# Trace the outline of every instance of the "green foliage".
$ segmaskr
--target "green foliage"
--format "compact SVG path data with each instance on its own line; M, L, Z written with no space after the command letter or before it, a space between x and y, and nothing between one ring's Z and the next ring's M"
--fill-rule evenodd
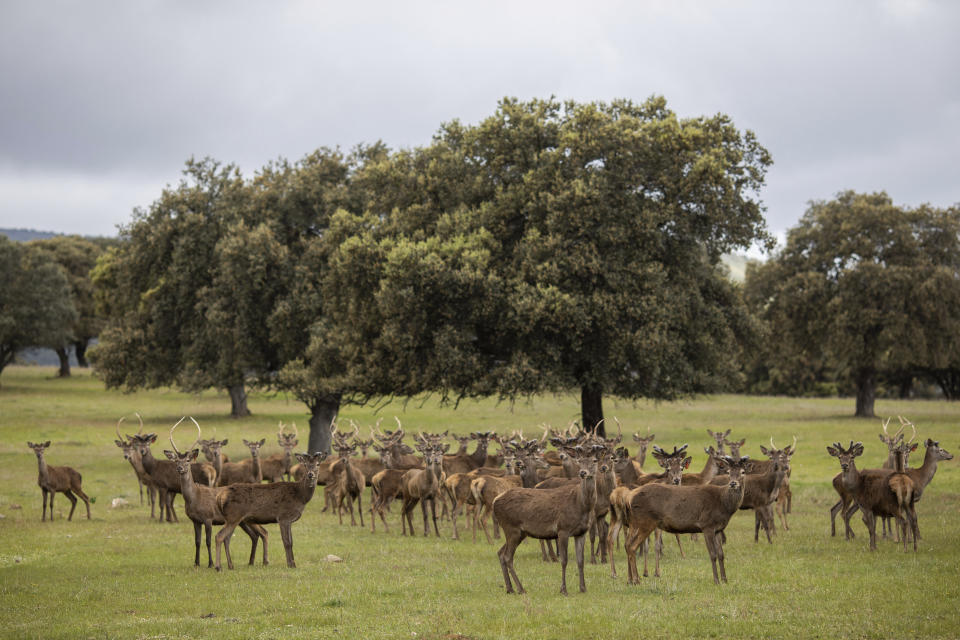
M797 226L789 232L786 246L764 265L748 269L746 291L751 306L764 317L773 334L763 359L770 363L771 381L806 375L806 382L792 383L800 388L810 388L820 373L831 367L858 386L858 393L871 392L878 372L948 368L960 362L960 270L960 210L941 210L923 206L911 210L895 206L886 194L859 194L844 191L833 201L813 203Z
M753 514L740 511L730 522L725 553L729 585L714 587L704 541L682 537L686 558L680 558L673 538L666 539L661 578L646 577L638 587L610 577L607 565L586 565L587 594L559 595L560 566L541 563L536 542L528 539L518 548L515 565L529 594L505 596L496 550L503 541L453 540L450 522L440 522L442 538L401 537L397 503L388 516L391 533L340 526L335 512L322 513L322 490L317 493L292 531L298 569L286 569L277 526L268 525L271 565L247 567L248 540L239 532L231 547L238 568L221 573L193 567L193 531L177 498L178 525L149 521L149 506L140 507L134 474L113 442L116 419L140 410L150 431L164 435L183 413L195 416L206 433L230 438L229 455L247 456L240 439L270 438L278 421L303 423L303 407L280 394L256 395L259 420L235 421L222 415L223 393L181 394L171 388L122 394L85 374L51 381L52 368L11 367L5 375L0 445L0 527L5 544L0 554L0 620L6 637L108 637L285 638L290 636L388 638L537 638L828 638L955 637L960 514L960 465L944 461L917 507L922 536L920 552L904 552L891 541L879 541L879 552L868 552L865 527L854 518L855 541L829 537L828 509L836 499L830 481L840 466L823 448L835 440L863 440L869 465L879 464L885 455L876 436L880 423L843 417L846 400L717 396L673 403L607 399L628 434L650 427L661 445L690 443L699 468L709 428L747 439L746 452L755 456L772 435L780 446L800 436L792 474L793 508L789 531L779 530L772 544L753 542ZM579 397L540 396L514 404L465 400L456 411L428 399L391 403L378 412L371 407L352 407L342 416L365 426L397 414L406 425L433 431L524 430L530 435L542 421L562 426L579 413ZM49 463L73 465L82 475L84 489L93 497L92 520L65 521L68 500L56 497L57 520L41 523L36 460L24 443L50 438ZM878 413L911 417L923 437L933 437L954 453L960 409L956 403L877 400ZM116 496L131 502L129 507L109 508ZM625 568L622 546L616 553L621 575ZM339 555L343 563L326 563L327 554Z
M17 351L26 347L35 346L64 345L70 337L79 316L73 303L70 284L64 272L48 254L28 245L20 245L0 236L0 305L0 372L13 361Z

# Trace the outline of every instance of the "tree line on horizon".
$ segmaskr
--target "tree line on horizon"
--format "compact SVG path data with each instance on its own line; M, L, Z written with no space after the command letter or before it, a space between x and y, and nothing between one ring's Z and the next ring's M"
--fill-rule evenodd
M725 115L680 119L657 96L639 104L502 100L494 114L475 125L446 122L426 147L393 150L379 143L344 152L323 147L296 162L275 160L250 177L212 159L188 160L182 181L132 217L115 245L103 247L86 273L87 291L75 284L68 299L92 309L100 344L90 352L96 372L108 386L127 390L173 385L188 391L227 389L235 416L247 415L246 390L259 387L292 393L311 411L310 450L328 450L328 426L343 405L434 392L447 401L491 395L506 398L553 391L580 391L582 425L603 427L602 397L671 399L722 390L810 395L826 388L854 392L857 415L871 415L878 386L921 376L937 382L947 397L956 397L960 352L952 330L960 303L958 209L898 208L887 195L843 192L830 202L815 202L768 262L749 265L743 285L727 278L720 256L759 243L772 249L759 196L771 158L751 131L740 132ZM71 328L50 345L80 334L79 313L50 312ZM37 247L20 253L61 265L60 276L71 273L52 249ZM0 319L20 292L0 290ZM0 259L6 260L12 244L0 238ZM2 319L0 339L6 350L8 321Z

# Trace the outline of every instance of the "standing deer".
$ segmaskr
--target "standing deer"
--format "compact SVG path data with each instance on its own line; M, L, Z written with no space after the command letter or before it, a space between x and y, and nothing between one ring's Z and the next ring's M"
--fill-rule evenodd
M166 522L178 522L173 505L175 495L180 492L180 480L174 464L168 460L158 460L153 456L150 448L157 438L156 434L151 433L128 436L137 445L142 461L143 466L157 487L159 495L160 502L166 506ZM190 465L195 483L213 487L217 475L214 467L206 463L195 462Z
M721 460L721 469L727 471L729 479L727 485L722 487L709 484L694 486L674 486L655 483L648 484L633 490L625 504L625 519L630 527L625 548L627 555L629 580L630 584L639 584L639 574L636 563L636 550L656 528L672 533L703 533L707 549L710 556L715 584L726 583L723 548L717 533L724 529L732 516L739 507L743 497L743 475L750 465L749 457L737 459L725 455ZM659 575L658 565L654 575Z
M566 572L569 538L574 537L580 592L586 592L584 573L584 552L585 536L594 520L594 513L597 497L597 487L594 478L598 462L591 456L583 455L578 460L580 483L549 489L513 488L499 495L493 502L493 512L503 531L505 541L498 553L507 593L514 593L511 578L516 584L518 593L526 593L514 569L514 555L517 547L527 536L543 540L556 540L561 564L561 593L566 595Z
M216 486L224 486L236 483L259 483L263 481L263 475L259 455L259 450L265 442L265 438L258 441L250 441L243 439L244 445L248 447L252 458L238 462L222 462L222 447L227 444L229 440L225 439L219 442L215 441L210 444L214 453L217 470Z
M282 448L282 453L271 455L260 460L261 472L264 480L270 482L277 482L285 479L290 480L293 463L293 451L298 445L298 434L295 423L292 426L292 433L286 432L286 426L280 421L277 436L278 445Z
M229 548L230 538L235 528L242 522L260 524L279 523L288 567L295 568L292 537L292 524L300 518L305 507L315 492L318 466L328 454L294 454L305 470L303 479L297 482L279 482L267 484L240 483L222 488L216 498L216 505L224 517L225 524L216 537L216 570L221 571L221 544L225 547L228 568L233 569Z
M124 417L121 417L117 424L116 429L117 440L115 440L115 444L122 450L124 457L131 465L134 470L137 477L140 493L140 504L143 505L143 486L147 487L148 498L151 508L151 518L156 517L156 505L157 489L149 475L143 467L141 457L135 443L120 434L119 426L123 423ZM163 519L164 506L161 502L161 509L160 518ZM139 419L140 414L136 414Z
M179 422L171 428L169 437L173 451L164 450L165 456L175 464L181 480L181 490L184 500L184 511L193 523L194 527L195 555L195 566L200 567L201 526L205 531L205 538L208 555L208 568L212 568L211 538L213 524L224 524L224 519L216 505L216 496L222 489L196 484L190 467L199 454L199 450L194 448L199 440L189 447L187 452L180 452L173 439L173 432L183 419ZM253 566L259 539L263 541L263 566L268 564L267 540L268 535L265 529L258 524L242 522L240 526L251 539L252 544L249 564ZM197 428L199 437L201 427L191 418Z
M403 503L401 511L401 521L403 529L403 535L406 535L406 527L409 523L411 537L414 535L412 520L412 511L419 500L421 504L424 524L424 536L429 536L427 505L429 501L435 534L439 537L435 501L441 485L441 477L443 473L443 454L450 448L449 443L438 449L418 445L426 463L426 469L410 469L401 478L401 490L403 498Z
M350 458L355 453L356 447L343 443L334 446L339 458L331 465L330 470L334 478L333 483L333 495L341 526L342 521L343 504L345 500L351 516L351 526L356 526L353 503L356 499L360 516L360 525L364 526L362 514L362 493L365 486L365 479L363 474L352 462Z
M724 456L726 453L725 446L727 437L731 433L731 429L729 429L724 432L714 432L709 429L706 430L710 437L714 439L717 445L716 449L718 456Z
M885 469L876 469L858 470L855 463L855 458L863 454L863 443L851 441L849 447L845 449L838 443L827 447L828 454L837 457L841 465L843 486L852 496L862 512L862 518L870 535L870 550L876 552L876 516L887 516L896 518L898 527L905 531L906 525L902 511L903 507L900 497L889 484L894 471ZM909 497L912 503L912 486Z
M37 444L31 442L27 443L36 455L38 463L38 484L41 489L43 498L42 515L42 521L45 521L48 499L49 503L50 518L53 522L53 500L56 492L64 493L71 502L71 506L68 521L72 520L72 516L76 507L77 501L75 495L85 502L87 514L87 518L90 519L90 500L81 487L81 474L69 466L48 466L44 458L45 450L51 445L50 441Z

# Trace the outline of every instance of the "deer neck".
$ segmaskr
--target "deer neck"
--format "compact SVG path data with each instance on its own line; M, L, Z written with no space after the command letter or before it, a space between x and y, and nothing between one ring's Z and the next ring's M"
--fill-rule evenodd
M251 454L253 462L252 462L254 474L258 482L262 482L262 471L261 467L259 454Z
M846 490L851 492L855 491L860 482L860 474L855 463L852 459L847 470L842 472L841 480L843 485Z
M183 472L180 472L181 484L181 492L183 495L185 501L194 501L197 497L197 485L194 483L192 475L192 465L188 464Z
M291 449L284 449L284 473L289 473L292 467L293 454Z
M744 493L744 478L742 476L735 489L732 484L728 484L721 497L721 504L725 512L730 513L735 513L739 508L742 502Z
M596 505L597 497L597 481L595 477L581 478L578 494L578 500L582 509L592 511Z
M529 464L524 469L521 475L521 485L525 488L533 488L540 480L535 465Z
M145 472L149 475L152 475L152 473L156 467L157 460L153 457L151 449L147 448L145 453L141 455L141 463Z
M708 454L708 459L704 467L700 473L701 480L705 484L709 483L717 474L718 468L715 457Z
M641 449L633 459L642 467L644 463L646 455L646 449Z
M222 453L220 449L215 449L213 453L213 458L212 463L214 467L218 477L221 475L222 467Z
M38 470L39 476L45 480L48 478L48 468L47 464L43 455L37 456L38 464Z
M297 495L303 502L305 504L310 501L315 491L317 478L315 473L312 479L308 478L309 474L304 474L303 479L298 483L296 483L296 491Z
M481 439L478 443L476 448L470 456L473 462L477 464L478 467L483 465L486 461L487 455L488 444L486 439Z
M922 465L916 469L919 473L921 481L921 487L924 487L932 481L936 471L938 462L938 458L931 448L927 448Z

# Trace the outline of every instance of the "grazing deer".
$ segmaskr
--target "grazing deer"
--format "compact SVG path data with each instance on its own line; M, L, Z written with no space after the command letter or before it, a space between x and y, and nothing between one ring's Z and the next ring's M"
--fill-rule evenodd
M636 585L640 583L636 562L636 551L656 528L671 533L703 533L707 549L710 556L715 584L726 581L723 547L717 533L724 529L732 516L738 509L743 498L743 474L751 465L748 457L737 459L726 456L721 459L721 469L726 471L729 479L726 487L709 484L694 486L675 486L651 483L633 490L625 502L625 518L629 528L625 549L627 554L629 582ZM658 565L654 575L659 575Z
M855 463L855 458L863 454L863 443L851 441L849 446L846 450L838 442L826 448L830 455L838 458L841 466L843 487L851 494L862 512L862 518L870 535L870 550L876 552L876 516L887 516L895 518L900 529L905 530L906 526L901 498L889 484L894 471L885 469L858 470ZM912 503L912 486L909 497Z
M292 535L292 524L300 518L306 505L311 499L315 491L318 466L328 454L295 454L298 461L305 469L303 479L297 482L279 482L267 484L244 483L227 486L220 490L216 499L216 505L224 517L225 524L216 537L216 570L221 571L221 544L225 547L228 568L233 569L229 548L230 538L235 528L242 522L261 524L278 523L286 555L287 566L295 569Z
M201 526L205 531L205 538L208 555L208 568L212 568L211 537L213 524L224 524L223 517L216 505L216 496L223 489L200 485L194 482L191 467L199 455L199 450L194 448L199 440L189 447L187 452L180 452L173 439L174 429L184 420L182 419L170 429L170 441L174 451L164 450L165 456L175 464L181 480L181 493L184 499L184 511L193 523L194 527L195 555L195 566L200 567ZM252 544L249 564L253 566L259 539L263 541L263 566L268 564L267 540L268 535L265 529L258 524L242 522L240 526L250 538ZM199 437L201 427L191 418L197 428Z
M71 506L68 521L72 520L72 516L76 507L77 501L75 495L85 502L87 514L87 518L90 519L90 500L81 487L82 478L80 473L68 466L48 466L44 458L45 450L51 445L50 441L36 444L31 442L27 443L36 455L38 463L38 484L41 489L43 498L42 515L42 521L45 521L48 499L49 503L50 518L53 522L53 500L56 492L64 493L71 502Z
M593 522L597 496L597 487L594 478L598 463L592 456L582 455L578 460L580 483L549 489L516 488L508 490L496 497L493 503L493 513L502 528L505 542L497 552L505 582L507 594L514 592L510 577L516 584L518 593L525 593L514 567L514 555L517 547L527 536L543 540L556 540L561 564L561 593L566 595L566 572L569 538L574 537L580 592L586 592L584 573L584 552L585 536Z
M401 520L404 536L409 523L410 535L414 535L412 520L412 509L420 502L423 515L425 537L429 535L427 504L430 503L431 513L435 533L439 538L435 501L441 485L441 477L443 473L443 454L450 448L448 443L441 448L437 449L421 445L420 449L426 463L426 469L410 469L401 477L401 488L403 504L401 511Z
M237 483L259 483L263 481L263 475L259 455L259 450L265 442L265 438L258 441L249 441L243 438L243 443L250 450L251 458L238 462L222 462L222 447L229 443L227 438L223 440L212 442L210 446L214 454L217 473L216 486L225 486Z
M286 432L286 426L280 421L277 437L278 445L282 448L283 452L260 459L261 472L264 480L270 482L277 482L285 479L290 480L292 476L291 471L293 464L293 451L298 445L298 434L295 423L292 426L292 433Z

